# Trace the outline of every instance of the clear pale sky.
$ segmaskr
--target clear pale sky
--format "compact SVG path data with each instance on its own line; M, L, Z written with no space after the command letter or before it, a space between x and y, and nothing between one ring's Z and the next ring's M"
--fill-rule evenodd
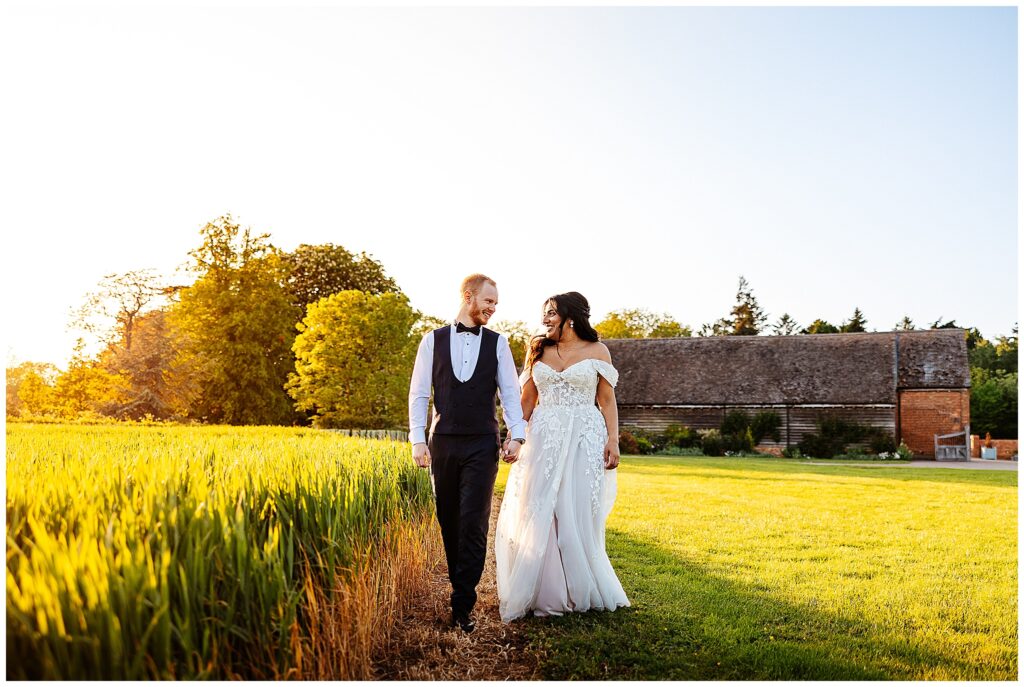
M5 348L8 364L30 359L65 364L74 342L67 314L105 274L149 267L168 274L185 261L203 223L229 212L288 251L300 243L335 243L379 258L418 309L441 318L455 315L460 277L479 270L498 280L500 300L496 318L538 322L542 301L550 294L577 289L590 299L595 321L611 310L637 306L668 313L693 329L728 314L742 273L773 322L786 311L803 327L820 316L838 325L860 306L871 329L890 330L906 313L921 327L939 318L978 328L987 338L1009 333L1017 319L1017 8L992 8L358 8L66 9L6 9L0 27L0 112Z

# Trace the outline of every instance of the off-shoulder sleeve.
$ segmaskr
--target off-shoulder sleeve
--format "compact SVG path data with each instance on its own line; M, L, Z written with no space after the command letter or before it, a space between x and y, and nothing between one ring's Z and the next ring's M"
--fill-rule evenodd
M594 362L597 372L602 376L606 378L613 388L617 385L619 373L610 363L600 360L595 359Z
M525 386L527 382L531 379L531 372L530 368L524 366L523 370L519 377L519 382L521 388Z

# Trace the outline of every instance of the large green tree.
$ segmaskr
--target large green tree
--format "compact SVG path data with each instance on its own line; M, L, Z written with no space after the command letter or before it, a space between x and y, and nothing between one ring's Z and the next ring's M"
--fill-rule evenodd
M179 345L177 367L189 371L193 396L189 403L189 415L210 422L233 424L281 424L297 420L284 387L294 360L291 349L295 325L302 313L285 286L288 271L279 251L271 245L267 234L254 235L227 215L205 225L200 232L203 243L189 254L193 260L191 268L197 275L195 283L179 291L169 314Z
M343 247L328 243L319 245L301 244L293 251L282 256L287 270L287 286L296 304L303 307L324 297L346 290L357 290L372 294L400 291L397 285L385 272L383 265L364 253L354 254Z
M298 326L300 332L294 342L295 372L290 375L287 388L298 410L313 413L315 425L320 427L373 428L401 427L406 425L408 391L419 338L413 333L419 317L403 294L387 293L375 295L349 289L308 305L306 316Z
M1015 323L1011 336L998 336L994 344L977 333L972 348L969 336L968 342L971 379L971 428L973 433L983 435L989 431L995 438L1016 438L1018 431L1018 328ZM971 329L969 333L978 331Z
M1017 328L1015 324L1012 336L998 336L994 344L986 339L980 337L974 347L970 349L968 353L971 367L983 368L993 373L1000 372L1018 372L1018 343Z
M982 368L972 368L971 373L972 381L970 406L971 412L971 433L984 436L987 431L995 438L1018 438L1018 372L992 372Z

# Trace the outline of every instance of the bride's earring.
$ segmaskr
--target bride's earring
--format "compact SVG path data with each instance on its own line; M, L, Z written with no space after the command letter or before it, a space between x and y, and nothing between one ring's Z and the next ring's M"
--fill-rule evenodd
M570 328L574 328L574 325L572 321L570 321L569 324Z

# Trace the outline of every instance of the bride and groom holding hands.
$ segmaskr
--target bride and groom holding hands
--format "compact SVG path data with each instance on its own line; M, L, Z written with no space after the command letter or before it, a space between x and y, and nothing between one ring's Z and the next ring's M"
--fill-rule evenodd
M472 613L485 560L491 501L500 457L511 465L495 531L495 551L500 617L506 623L531 613L541 616L600 609L612 610L630 605L605 551L605 522L616 497L616 468L619 461L617 414L614 391L618 376L608 351L589 322L589 304L577 291L553 296L543 304L544 333L531 340L522 375L518 376L507 338L485 327L499 302L496 282L478 273L462 280L461 305L456 321L426 334L419 345L409 395L410 437L414 462L430 471L451 586L451 624L466 632L474 631ZM499 395L509 438L500 446L495 395ZM426 423L432 389L434 413L428 440Z

